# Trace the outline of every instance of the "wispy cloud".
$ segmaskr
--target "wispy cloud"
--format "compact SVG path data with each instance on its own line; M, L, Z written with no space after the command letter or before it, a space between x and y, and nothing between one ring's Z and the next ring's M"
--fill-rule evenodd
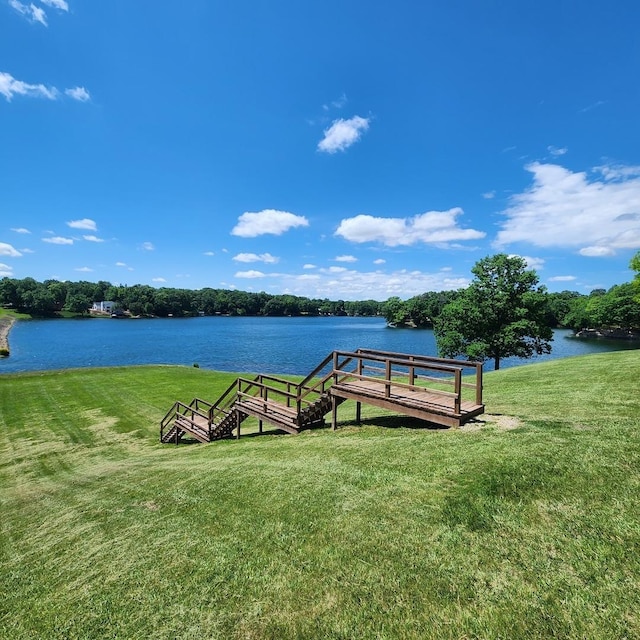
M482 197L485 199L491 199L495 198L496 194L495 190L491 190L493 191L486 192L482 194Z
M24 4L18 0L9 0L8 3L15 11L19 13L32 22L38 22L44 26L48 26L45 12L42 8L37 6L32 3L28 5ZM46 1L44 4L48 4Z
M154 251L155 249L153 243L149 242L144 242L141 246L142 249L146 251Z
M341 119L335 120L329 128L325 130L323 139L318 143L317 148L319 151L332 154L340 151L344 151L351 146L361 138L362 134L368 130L370 122L370 118L363 118L359 116L355 116L350 119Z
M153 282L164 283L168 281L165 278L161 277L155 277L151 279Z
M533 175L533 183L523 192L512 197L509 206L503 213L505 219L496 240L498 247L520 242L542 247L574 247L584 256L603 257L614 255L619 249L640 249L640 225L636 216L640 211L640 167L623 167L617 166L596 167L590 172L574 172L556 164L544 164L536 162L524 167Z
M279 258L273 256L269 253L258 254L252 253L240 253L232 258L234 261L246 263L257 262L271 263L271 264L279 262Z
M354 256L350 255L341 255L335 257L334 260L338 262L343 262L352 263L357 262L358 259Z
M65 90L65 94L73 99L81 102L85 102L89 101L91 97L88 91L83 87L73 87Z
M71 238L62 237L58 236L43 238L42 241L47 243L59 245L73 245L75 241Z
M232 235L243 237L255 237L266 234L280 235L293 228L309 226L308 220L303 216L296 215L292 213L278 210L268 209L257 212L245 212L238 218L238 222L231 232Z
M55 87L47 87L42 84L31 84L16 79L10 74L6 72L0 72L0 93L10 102L15 95L30 97L37 97L52 100L56 100L60 94Z
M606 104L606 101L600 100L598 100L598 101L587 106L579 110L580 113L585 113Z
M473 240L484 238L486 233L473 229L463 228L457 225L457 219L464 211L460 208L453 208L447 211L431 211L408 218L382 218L363 214L350 218L342 220L335 234L355 243L377 242L390 247L401 246L410 246L418 243L437 244L446 244L454 241Z
M568 151L567 147L559 148L552 145L548 145L547 149L552 156L555 157L559 157L565 155Z
M93 231L97 231L97 225L95 221L87 218L69 221L66 224L70 227L76 229L88 230Z
M94 235L83 235L83 239L87 241L98 243L101 243L105 240Z
M247 271L241 271L236 273L235 276L237 278L251 279L262 278L266 276L263 272L255 270L249 270Z
M41 83L37 84L28 83L17 79L7 72L0 72L0 95L3 95L8 102L12 100L14 96L22 96L27 97L42 98L50 100L57 100L61 97L61 93L56 87L50 86L48 87ZM90 101L90 93L83 87L76 87L64 90L64 94L73 99L82 102Z
M550 282L569 282L574 281L578 278L576 276L568 275L564 275L560 276L556 276L550 277L547 280Z
M208 256L213 256L216 254L212 251L207 251L203 253L203 255Z
M93 272L93 269L85 266L86 267L83 267L75 268L75 271L80 272L84 272L86 273Z
M0 255L3 256L14 257L18 257L22 256L22 253L14 248L11 244L0 242Z
M58 9L62 11L68 12L69 8L68 3L64 0L39 0L42 4Z
M25 228L11 228L12 231L16 233L23 234L29 234L32 232L31 231Z

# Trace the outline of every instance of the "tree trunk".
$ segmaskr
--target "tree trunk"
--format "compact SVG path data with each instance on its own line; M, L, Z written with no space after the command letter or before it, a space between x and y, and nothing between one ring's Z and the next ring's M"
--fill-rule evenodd
M500 357L498 356L497 355L494 359L494 370L499 370L500 366Z

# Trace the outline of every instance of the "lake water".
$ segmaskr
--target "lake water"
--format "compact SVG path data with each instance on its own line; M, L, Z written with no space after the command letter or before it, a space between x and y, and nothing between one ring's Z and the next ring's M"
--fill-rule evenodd
M18 321L9 335L11 356L0 360L0 373L101 366L156 364L198 365L203 368L233 372L307 374L333 350L354 350L360 347L399 352L429 355L438 355L432 330L389 329L382 318L322 317L271 318L267 317L198 317L194 318L140 319L70 319ZM502 360L501 367L583 354L639 347L638 343L575 339L569 330L556 330L554 336L552 353L529 360L513 358ZM493 362L486 362L485 370L492 370Z

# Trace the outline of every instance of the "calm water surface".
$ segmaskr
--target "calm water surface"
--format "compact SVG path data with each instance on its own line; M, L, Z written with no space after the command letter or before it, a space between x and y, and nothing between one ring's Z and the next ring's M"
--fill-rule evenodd
M199 317L180 319L121 319L33 320L16 322L9 337L11 356L0 360L0 373L100 366L156 364L198 365L203 368L238 372L306 374L324 359L332 350L354 350L361 347L400 352L438 355L432 330L391 329L379 318L319 317L281 318ZM570 330L556 330L551 354L526 361L514 358L504 360L500 366L505 367L531 362L620 349L637 348L637 343L574 339ZM492 362L486 362L484 370L492 370Z

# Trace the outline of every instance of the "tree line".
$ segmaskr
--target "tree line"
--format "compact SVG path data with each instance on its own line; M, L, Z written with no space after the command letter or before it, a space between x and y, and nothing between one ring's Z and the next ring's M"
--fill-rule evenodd
M382 315L384 303L374 300L352 301L320 299L285 294L277 295L231 290L207 288L196 290L164 287L156 288L146 285L114 285L105 281L94 282L84 281L77 282L50 280L39 282L32 278L16 279L6 277L0 280L0 305L38 317L52 317L64 313L84 315L88 313L94 303L104 301L115 302L115 308L135 316L182 317L199 315L264 316L299 316L303 315L372 316Z

